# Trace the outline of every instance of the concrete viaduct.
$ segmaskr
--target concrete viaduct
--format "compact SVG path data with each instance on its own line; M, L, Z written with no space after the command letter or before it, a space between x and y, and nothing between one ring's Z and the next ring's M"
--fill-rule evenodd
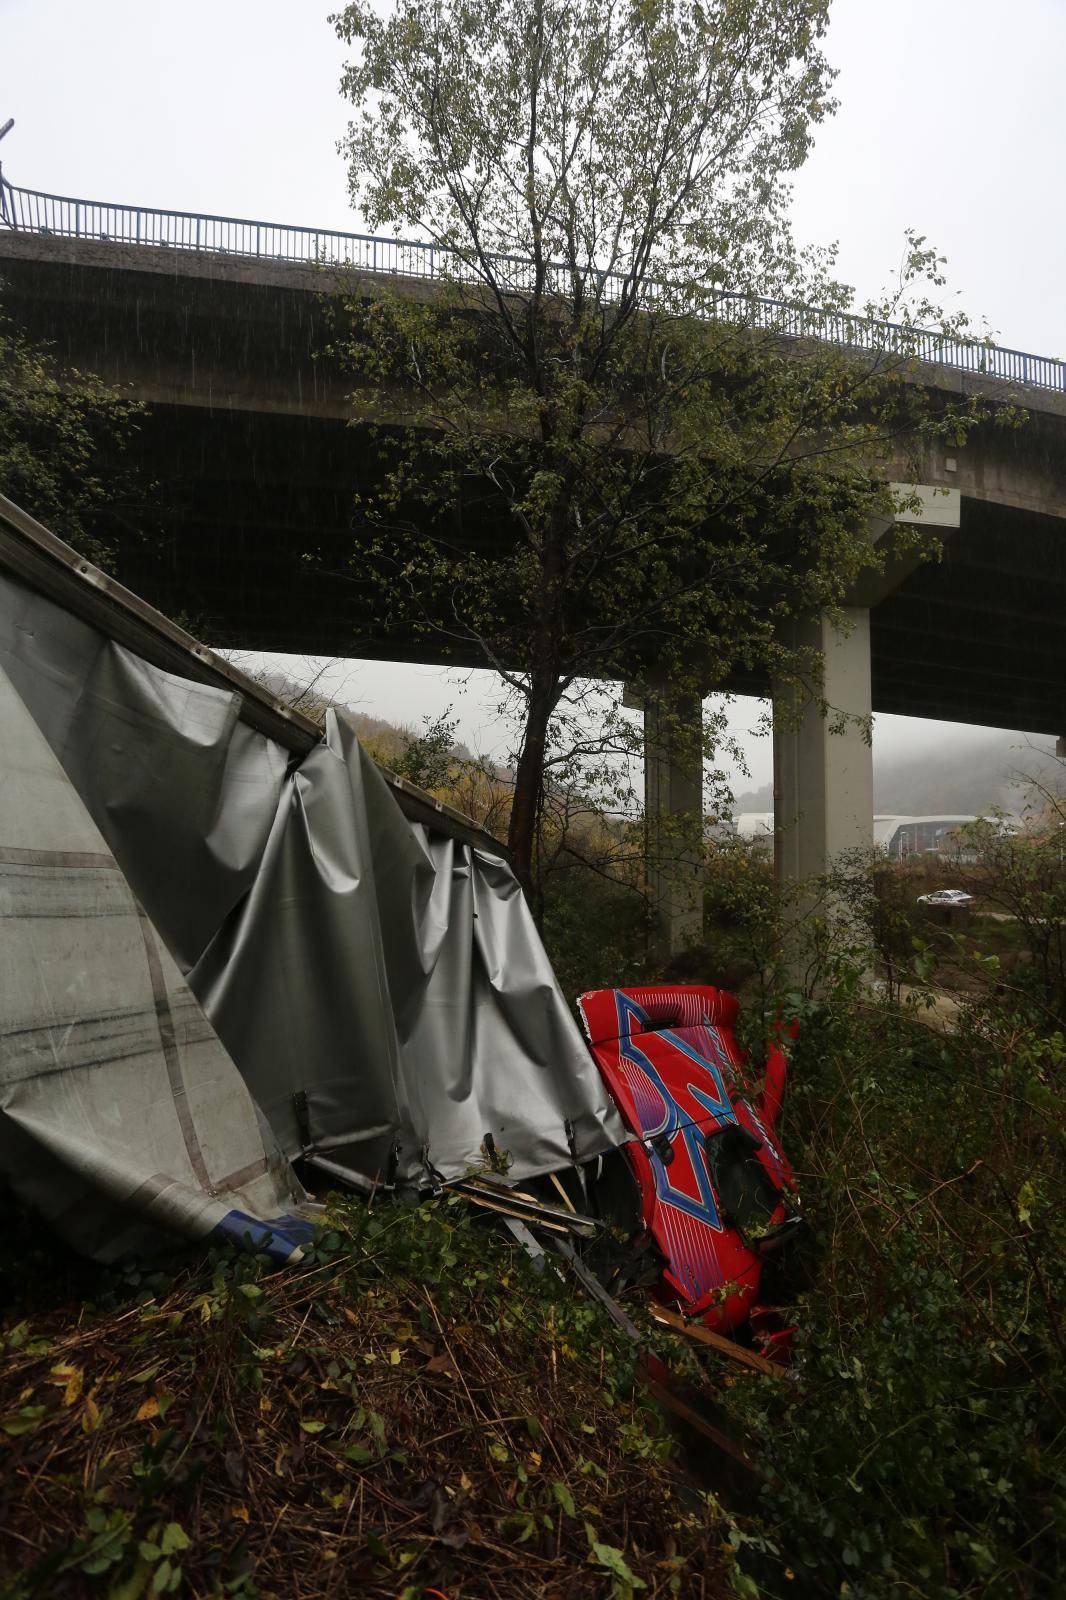
M431 247L252 222L73 200L15 188L0 179L0 274L5 312L32 338L50 340L60 361L123 385L149 407L136 444L139 466L159 484L163 536L150 542L131 534L120 543L117 573L123 583L218 646L390 660L427 658L426 649L376 626L369 596L349 574L351 500L367 471L368 439L350 426L345 381L320 353L327 339L322 297L336 284L336 269L313 262L347 262L344 277L431 293L435 264ZM964 447L929 451L922 477L925 511L946 539L943 561L893 573L855 594L846 634L817 618L805 625L826 655L826 697L834 707L863 716L873 710L1066 736L1066 367L1057 360L932 340L922 380L954 393L976 391L1024 405L1030 418L1020 429L984 429ZM858 732L830 734L813 706L780 724L774 744L779 867L788 876L815 873L841 850L871 842L871 752ZM684 813L699 804L699 783L657 754L651 739L647 779L653 810ZM663 884L664 930L675 943L691 931L694 912L681 887ZM814 311L801 333L841 337ZM740 682L730 687L766 694L771 684Z

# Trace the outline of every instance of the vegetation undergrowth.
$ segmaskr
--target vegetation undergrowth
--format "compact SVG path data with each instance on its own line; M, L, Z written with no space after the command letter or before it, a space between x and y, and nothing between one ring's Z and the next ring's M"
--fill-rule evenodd
M772 1475L761 1515L750 1526L744 1566L759 1596L848 1596L850 1600L968 1600L972 1597L1049 1596L1066 1592L1066 1347L1066 1217L1063 1206L1065 1030L1031 992L1003 991L993 975L948 1033L923 1025L919 1005L878 1004L857 981L841 978L806 1014L796 1049L785 1139L807 1199L817 1261L813 1285L799 1303L795 1387L749 1386L726 1397Z
M413 1207L338 1201L306 1262L278 1272L261 1256L231 1248L211 1251L177 1273L95 1273L96 1298L48 1307L30 1283L31 1311L4 1322L0 1415L4 1507L0 1522L0 1591L8 1600L92 1596L129 1600L155 1594L294 1600L358 1594L412 1600L434 1591L447 1597L714 1596L728 1592L729 1527L714 1503L679 1478L658 1415L634 1382L634 1350L594 1302L471 1217L462 1201L442 1198Z
M796 1311L794 1382L737 1374L651 1322L637 1293L626 1304L651 1347L717 1397L725 1426L765 1475L761 1503L728 1513L700 1487L637 1380L634 1348L572 1280L533 1262L455 1196L413 1207L336 1201L307 1261L278 1273L250 1251L191 1252L175 1266L110 1271L64 1260L45 1236L9 1230L0 1261L0 1296L16 1302L0 1328L0 1595L7 1600L136 1600L166 1592L208 1600L446 1596L446 1600L744 1596L749 1600L1040 1600L1066 1591L1066 1210L1064 1200L1063 874L1058 822L1031 839L976 829L968 883L1002 913L942 927L917 908L914 874L858 871L816 895L809 926L818 994L783 993L772 963L785 924L768 861L731 845L708 856L704 942L664 977L743 984L745 1035L758 1051L769 1007L800 1015L781 1136L797 1171L809 1224L811 1266ZM566 990L652 979L641 900L627 888L578 872L562 874L546 903L545 937ZM929 1027L926 999L964 973L950 1027ZM851 895L852 911L831 930L830 897Z

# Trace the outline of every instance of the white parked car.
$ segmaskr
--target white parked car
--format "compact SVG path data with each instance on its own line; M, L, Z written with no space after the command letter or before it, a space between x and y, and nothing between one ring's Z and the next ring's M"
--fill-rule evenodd
M944 888L920 896L917 901L918 905L949 907L961 907L973 904L974 897L965 891Z

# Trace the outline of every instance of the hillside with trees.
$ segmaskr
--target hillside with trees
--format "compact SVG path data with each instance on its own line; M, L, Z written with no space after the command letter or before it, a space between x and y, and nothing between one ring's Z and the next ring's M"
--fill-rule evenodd
M1057 773L1053 740L997 731L958 728L936 749L923 748L913 754L898 750L881 757L874 739L874 802L876 813L916 815L953 814L985 815L998 808L1013 816L1023 811L1033 781L1053 781ZM773 810L772 784L738 793L735 802L735 813Z

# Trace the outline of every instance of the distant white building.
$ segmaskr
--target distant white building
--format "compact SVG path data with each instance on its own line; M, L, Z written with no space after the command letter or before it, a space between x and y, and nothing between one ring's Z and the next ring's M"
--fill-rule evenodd
M738 814L735 820L736 833L741 838L750 842L773 842L774 828L774 812L747 812Z
M874 839L876 848L883 849L891 860L904 861L925 856L939 856L950 850L951 838L960 827L978 820L974 814L940 814L921 816L883 816L874 818Z
M948 840L960 826L979 820L972 814L946 814L915 816L895 814L877 814L873 819L873 838L874 848L885 853L892 860L901 861L923 856L938 856L949 847ZM741 812L735 819L736 834L747 842L772 844L774 832L774 812Z
M883 851L887 854L889 850L889 843L900 824L911 819L894 814L874 815L873 824L874 849Z

